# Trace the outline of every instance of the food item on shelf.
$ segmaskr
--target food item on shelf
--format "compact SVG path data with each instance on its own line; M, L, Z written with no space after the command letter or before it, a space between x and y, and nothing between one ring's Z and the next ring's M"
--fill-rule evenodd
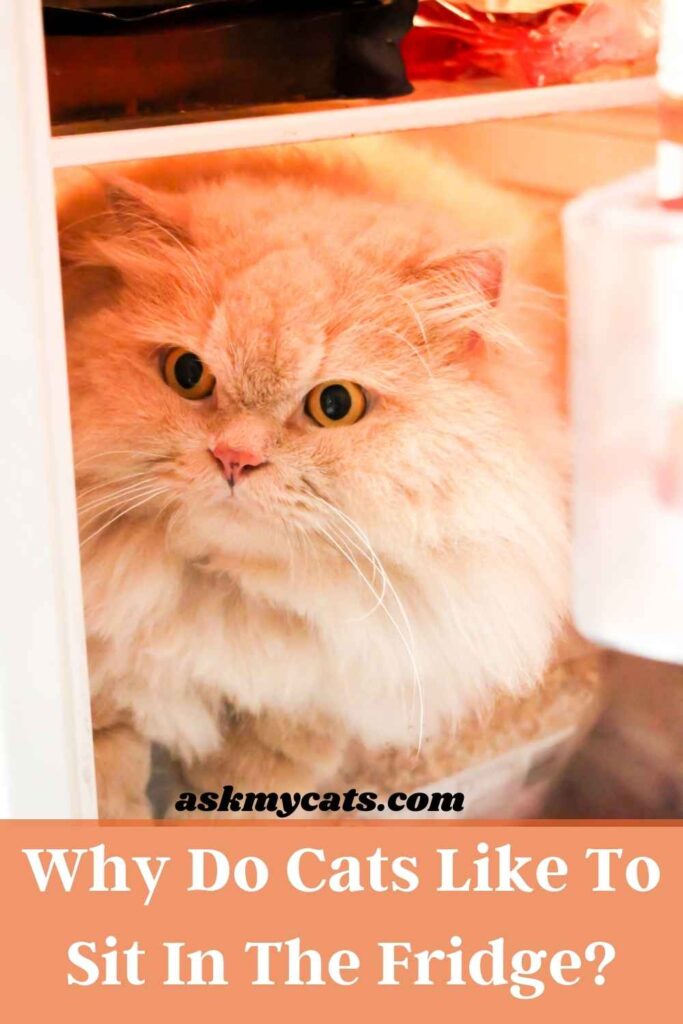
M551 0L420 0L414 26L404 42L403 51L411 79L428 78L452 80L479 73L494 74L525 85L541 86L579 80L609 71L614 75L636 70L656 56L660 0L586 0L570 3Z
M411 92L398 44L410 27L418 0L163 0L159 2L120 0L43 0L51 116L54 125L114 119L173 119L179 116L215 116L229 108L286 102L338 98L383 98Z

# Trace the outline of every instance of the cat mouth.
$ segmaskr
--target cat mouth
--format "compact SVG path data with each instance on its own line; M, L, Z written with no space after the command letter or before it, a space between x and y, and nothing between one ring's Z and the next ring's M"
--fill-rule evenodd
M245 481L257 471L270 464L264 459L260 459L249 452L244 452L234 449L229 449L225 452L209 449L209 454L213 460L218 471L229 487L231 497L233 497L237 487L243 485Z
M247 480L260 470L264 469L269 465L269 461L262 461L255 465L247 464L236 462L226 464L218 458L211 452L220 475L228 486L230 497L235 498L238 491L242 489Z
M259 470L263 469L269 465L269 463L265 462L258 466L245 466L238 475L235 473L231 473L227 480L228 485L232 493L235 489L240 484L244 484L245 480L253 475Z

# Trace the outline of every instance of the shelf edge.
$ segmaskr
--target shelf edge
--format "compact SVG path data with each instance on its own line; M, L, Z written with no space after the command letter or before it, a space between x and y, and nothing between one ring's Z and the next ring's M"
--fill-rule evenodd
M558 113L632 106L655 102L657 97L656 80L650 77L593 83L572 84L535 89L523 89L393 103L224 120L57 136L50 141L54 168L243 148L312 141L358 135L441 127L490 120L539 116Z

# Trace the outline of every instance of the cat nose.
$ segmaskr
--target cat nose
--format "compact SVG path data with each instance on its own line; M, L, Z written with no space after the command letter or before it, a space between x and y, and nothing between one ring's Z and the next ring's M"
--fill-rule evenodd
M265 460L262 456L252 451L234 448L220 443L211 449L211 453L217 461L221 464L227 480L233 486L242 476L264 464Z

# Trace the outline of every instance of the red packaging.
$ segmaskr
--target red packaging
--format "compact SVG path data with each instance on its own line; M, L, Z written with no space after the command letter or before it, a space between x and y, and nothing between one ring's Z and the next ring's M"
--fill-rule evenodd
M655 56L658 32L659 0L590 0L579 3L558 3L551 0L475 0L463 4L455 0L421 0L412 30L404 41L403 50L410 78L453 80L469 75L488 73L526 85L540 86L567 82L606 66L623 70Z

